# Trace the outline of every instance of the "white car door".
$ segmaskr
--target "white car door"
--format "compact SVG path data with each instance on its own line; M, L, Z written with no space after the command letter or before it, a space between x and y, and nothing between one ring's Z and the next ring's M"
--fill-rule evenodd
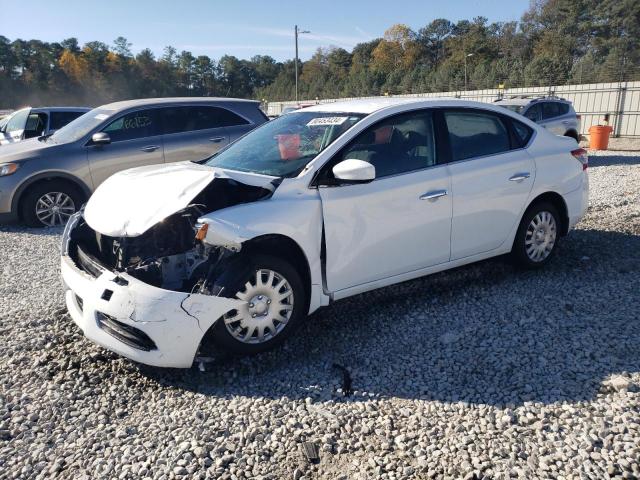
M319 191L322 202L326 251L326 276L328 289L334 292L438 264L448 262L450 255L450 235L451 213L450 179L447 166L438 163L432 114L429 110L402 114L384 120L365 130L332 159L319 176ZM370 183L358 184L332 184L331 167L343 160L353 158L367 161L376 167L376 179Z
M449 166L452 184L453 210L451 240L451 260L463 258L497 249L503 244L514 227L518 223L535 178L535 163L526 150L513 142L525 143L531 134L530 128L518 122L520 134L515 130L511 136L503 117L492 112L475 109L445 110L444 117L448 129L452 160Z

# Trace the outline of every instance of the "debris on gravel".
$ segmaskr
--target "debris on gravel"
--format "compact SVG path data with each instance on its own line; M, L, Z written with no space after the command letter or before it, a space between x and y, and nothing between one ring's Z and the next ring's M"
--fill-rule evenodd
M0 226L0 478L295 479L380 479L639 478L640 470L640 154L628 152L598 152L590 158L591 202L587 216L560 245L555 259L544 270L522 273L500 258L386 288L341 301L311 316L295 337L277 351L250 358L221 358L205 371L145 368L86 341L65 312L58 263L59 229L36 230L14 226ZM308 461L304 445L314 445L314 461Z

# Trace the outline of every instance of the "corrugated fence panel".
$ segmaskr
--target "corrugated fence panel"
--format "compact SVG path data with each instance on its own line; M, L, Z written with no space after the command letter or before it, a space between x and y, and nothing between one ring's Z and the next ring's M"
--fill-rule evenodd
M640 81L635 82L605 83L543 87L522 87L502 90L492 89L469 91L431 92L427 93L396 95L400 97L419 97L423 98L452 97L489 103L495 101L499 96L508 97L516 95L539 96L553 94L572 101L576 111L581 117L581 134L588 134L589 127L603 123L607 114L609 115L609 124L614 127L614 135L634 137L640 136ZM378 98L370 96L368 97L353 97L338 99L324 99L317 101L303 101L269 102L267 106L267 114L272 115L279 115L285 107L301 104L318 103L330 103L342 100L350 100L358 98Z

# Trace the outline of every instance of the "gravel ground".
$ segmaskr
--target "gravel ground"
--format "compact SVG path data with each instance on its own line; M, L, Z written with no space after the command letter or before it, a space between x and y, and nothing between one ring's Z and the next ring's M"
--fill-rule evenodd
M86 341L64 312L57 253L60 230L34 230L17 227L0 227L0 478L259 478L268 479L449 478L454 479L551 478L640 478L640 154L627 152L600 153L591 159L591 206L586 217L561 245L555 261L540 272L519 272L500 258L347 299L316 314L283 349L246 360L222 360L207 372L152 369L129 362ZM319 460L311 464L302 453L302 442L312 442L319 447Z

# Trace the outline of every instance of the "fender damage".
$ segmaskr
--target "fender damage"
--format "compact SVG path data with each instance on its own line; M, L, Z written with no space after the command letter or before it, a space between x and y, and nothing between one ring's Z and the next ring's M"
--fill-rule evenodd
M89 339L126 357L151 365L175 367L190 367L204 334L221 316L241 306L244 302L211 294L209 287L223 269L226 261L241 249L242 237L235 234L231 225L207 223L207 236L196 236L203 225L197 221L202 215L235 205L269 199L279 182L277 178L242 174L232 177L224 172L194 164L177 164L169 166L149 167L122 172L109 179L96 191L83 212L74 217L65 230L62 245L62 277L67 288L66 301L71 316ZM144 192L135 189L142 183Z

